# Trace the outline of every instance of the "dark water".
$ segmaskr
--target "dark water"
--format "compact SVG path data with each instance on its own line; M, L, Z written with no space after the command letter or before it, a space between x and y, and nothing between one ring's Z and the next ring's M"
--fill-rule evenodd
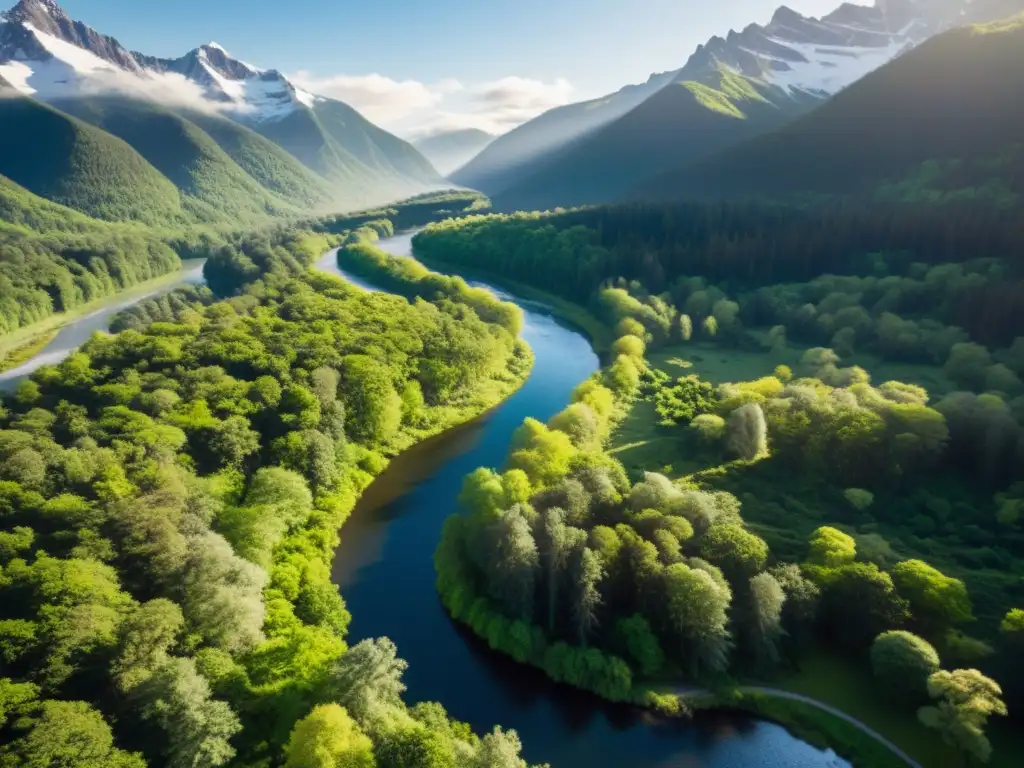
M164 284L155 290L141 286L110 297L108 303L92 312L64 326L49 344L32 358L19 366L0 373L0 391L9 391L43 365L59 363L79 347L88 341L95 332L108 330L113 317L121 311L146 299L167 293L186 284L200 284L204 282L203 271L204 260L191 260L183 263L178 280L170 284Z
M696 722L665 722L631 708L605 705L591 696L552 683L540 673L497 654L446 616L435 591L432 557L444 519L454 510L463 477L479 466L498 467L503 463L513 431L529 416L544 421L567 405L572 389L598 368L598 360L586 340L535 304L520 302L526 318L523 334L535 353L535 369L524 387L494 411L475 422L417 446L395 460L367 491L344 528L332 572L353 615L350 643L369 637L389 636L410 665L405 677L408 701L439 700L455 718L470 723L479 733L499 724L517 730L524 743L524 757L533 762L550 762L553 768L637 767L666 768L835 768L849 766L831 752L808 746L774 724L732 715L700 717ZM381 241L379 246L399 256L410 254L412 234ZM319 268L349 277L338 269L333 251L321 261Z

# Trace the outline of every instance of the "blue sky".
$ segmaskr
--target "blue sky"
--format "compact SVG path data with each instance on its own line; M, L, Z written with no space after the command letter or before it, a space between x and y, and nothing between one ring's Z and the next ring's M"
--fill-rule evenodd
M780 0L262 0L61 0L69 15L119 39L128 48L162 56L178 56L199 44L215 40L237 57L262 67L279 69L315 91L347 100L377 122L407 135L435 128L473 125L497 132L555 105L595 97L646 79L650 73L681 68L696 46L707 38L753 22L766 23ZM805 14L821 15L835 8L841 0L788 0L787 5Z

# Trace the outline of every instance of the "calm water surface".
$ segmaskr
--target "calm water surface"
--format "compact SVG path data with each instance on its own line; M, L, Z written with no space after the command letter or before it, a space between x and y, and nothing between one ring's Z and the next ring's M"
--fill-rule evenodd
M501 466L513 432L528 416L544 421L567 405L572 389L598 368L598 359L582 335L550 316L541 305L523 301L491 288L505 299L515 301L524 309L525 323L523 334L535 353L535 369L521 390L485 417L421 444L398 457L367 491L345 527L333 570L353 616L350 643L374 636L391 636L410 665L405 677L410 701L440 700L453 716L484 732L497 723L517 730L524 741L524 754L531 762L550 762L553 768L643 767L648 768L850 768L845 761L797 740L780 727L754 719L729 715L700 717L695 723L663 721L628 707L606 705L588 695L552 683L541 674L490 651L483 643L447 618L435 592L432 556L445 517L454 510L463 477L478 466ZM8 389L45 363L57 363L99 331L105 331L116 312L183 284L202 282L202 264L190 263L178 283L153 291L121 294L104 307L66 326L40 354L16 369L0 374L0 389ZM379 246L400 257L410 253L412 233L381 241ZM333 250L317 265L371 291L374 286L338 270Z
M149 298L167 293L186 284L200 284L204 282L203 271L204 260L190 260L183 263L177 281L155 289L139 286L111 297L105 304L92 312L65 325L50 342L35 356L19 366L0 373L0 392L14 389L20 381L26 378L44 364L57 364L78 348L87 342L95 332L108 330L113 317L119 312Z
M535 368L522 389L485 417L418 446L400 456L367 490L344 528L332 571L353 616L349 642L385 635L393 639L410 666L405 678L409 702L439 700L455 718L470 723L479 733L499 724L518 731L524 743L524 756L532 762L549 762L553 768L643 767L658 768L849 768L847 762L798 740L776 725L733 715L700 717L696 722L666 722L628 707L604 705L593 697L550 682L542 674L499 655L447 617L435 592L432 556L445 518L454 510L463 477L479 466L501 467L513 432L528 416L544 421L565 407L575 386L598 368L598 359L583 336L547 314L543 307L491 290L523 307L525 318L523 336L535 352ZM411 253L411 233L378 242L379 247L401 257ZM339 271L333 250L317 266L373 290L372 286Z

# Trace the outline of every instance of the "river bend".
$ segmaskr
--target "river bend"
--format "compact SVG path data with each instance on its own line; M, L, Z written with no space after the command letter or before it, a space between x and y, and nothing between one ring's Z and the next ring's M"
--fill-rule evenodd
M418 445L399 456L365 492L344 529L332 572L353 615L349 643L369 637L389 636L411 666L405 676L409 702L439 700L453 716L483 733L496 724L517 730L524 743L524 756L531 762L548 762L555 768L849 768L834 752L806 745L775 724L730 714L699 716L695 722L665 721L630 707L605 704L594 697L551 682L543 674L497 654L446 615L435 591L432 557L445 517L454 510L463 477L478 466L499 467L504 461L513 431L529 416L545 421L566 406L574 386L598 369L599 361L583 335L555 319L542 305L518 299L492 287L477 283L518 304L524 311L524 337L535 353L535 366L524 387L488 415ZM202 281L201 265L192 264L182 271L180 282L160 289L123 293L92 313L67 324L42 352L17 368L0 375L0 390L10 389L43 364L59 362L99 331L105 331L116 312L185 283ZM412 233L381 241L378 246L397 256L410 255ZM373 285L339 270L333 250L317 266L373 291Z
M795 738L780 726L735 714L702 715L694 722L665 721L630 707L608 705L587 694L550 682L543 674L491 651L484 643L448 618L435 591L432 557L444 520L455 508L463 477L478 466L501 467L514 431L527 416L546 421L568 404L572 389L600 366L586 338L531 301L527 303L485 284L502 298L517 303L525 312L523 336L533 349L536 364L526 384L502 405L484 417L417 446L399 456L367 490L344 527L332 571L353 616L349 643L370 637L389 636L410 665L405 677L409 702L439 700L454 718L470 723L478 733L498 724L517 730L524 743L524 756L531 762L548 762L555 768L843 768L849 765L830 750L819 750ZM377 246L399 257L411 254L411 233L380 241ZM372 284L343 273L332 250L317 266L373 291Z

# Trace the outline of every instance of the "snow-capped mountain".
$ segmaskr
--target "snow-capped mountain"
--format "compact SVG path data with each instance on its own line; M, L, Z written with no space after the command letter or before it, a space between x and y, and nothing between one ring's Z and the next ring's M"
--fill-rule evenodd
M263 70L231 57L223 48L215 43L200 46L178 59L162 59L127 50L116 39L100 34L83 23L72 20L54 0L21 0L12 10L0 15L0 76L24 94L51 101L111 91L164 102L198 106L205 100L208 106L243 119L255 121L280 120L302 106L311 107L317 98L295 86L277 70Z
M672 81L614 120L539 158L522 173L520 165L503 168L475 186L490 195L499 210L545 208L606 202L621 197L628 189L673 167L684 167L697 158L775 130L821 105L848 86L942 32L958 26L1002 19L1024 10L1024 0L876 0L872 6L844 3L823 18L805 17L783 5L766 25L753 24L698 46L683 68L674 73ZM540 125L544 115L516 130L525 134ZM453 177L464 184L461 171Z
M1001 206L1020 189L1024 174L1018 148L1024 112L1024 26L1018 21L985 25L983 33L958 28L936 35L828 99L823 105L774 132L763 134L717 153L704 154L646 181L630 192L630 198L652 200L843 199L905 201L954 199L960 196L982 206L994 202L998 194Z
M154 59L135 53L136 59L148 72L162 74L177 74L202 87L205 96L234 110L240 115L256 121L280 119L294 111L298 105L312 107L317 97L298 88L278 71L261 69L234 58L219 44L212 42L193 50L178 59Z
M830 96L936 34L960 25L993 20L1012 14L1024 7L1022 0L876 0L873 6L844 3L831 13L818 19L804 16L785 6L778 8L767 26L751 24L740 32L732 31L724 38L716 36L698 48L680 73L679 81L690 80L709 68L724 66L739 74L777 86L793 95Z
M54 110L45 113L16 99L0 99L0 122L9 135L27 135L31 115L57 121L73 116L108 135L90 134L98 142L107 141L111 154L137 152L134 163L148 162L187 195L196 195L195 180L214 178L209 169L217 164L223 184L233 179L237 190L249 187L253 179L275 197L263 208L276 210L284 197L290 205L357 206L375 205L437 188L444 182L427 160L408 143L371 123L346 103L304 92L276 70L258 68L231 56L217 43L204 44L179 58L163 59L129 50L118 41L70 18L54 0L23 0L0 17L0 90L20 92L26 102L46 101ZM31 188L35 176L21 174L9 155L10 164L0 167L0 175L15 175ZM207 188L204 206L219 195ZM255 187L240 196L255 201ZM80 126L64 125L69 132L81 130ZM114 137L126 144L109 144ZM34 187L45 194L44 184Z
M59 57L60 53L69 54L67 50L54 52L48 45L55 39L93 54L93 57L130 71L138 71L139 67L132 54L121 46L115 39L102 35L84 24L72 20L54 0L22 0L15 7L5 13L0 13L0 62L20 61L24 62L48 59L52 56Z

